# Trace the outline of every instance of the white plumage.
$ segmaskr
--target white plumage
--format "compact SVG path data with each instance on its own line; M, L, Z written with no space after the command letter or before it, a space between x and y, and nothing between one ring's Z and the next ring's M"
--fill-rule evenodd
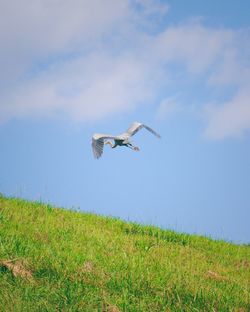
M108 144L113 148L117 147L118 146L125 146L130 148L136 151L140 151L138 147L132 145L132 144L129 140L130 137L137 133L140 129L144 128L146 129L159 138L160 138L160 135L151 128L141 123L137 122L133 122L126 132L123 133L119 135L115 136L107 134L101 134L97 133L93 135L92 140L92 147L93 153L95 158L100 158L103 152L104 144ZM113 140L114 142L113 143L109 140Z

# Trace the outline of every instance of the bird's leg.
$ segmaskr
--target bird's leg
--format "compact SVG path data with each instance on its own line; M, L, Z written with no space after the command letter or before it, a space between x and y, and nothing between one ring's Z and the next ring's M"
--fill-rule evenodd
M137 147L133 145L130 143L129 142L127 146L135 151L139 151L140 150L139 147Z

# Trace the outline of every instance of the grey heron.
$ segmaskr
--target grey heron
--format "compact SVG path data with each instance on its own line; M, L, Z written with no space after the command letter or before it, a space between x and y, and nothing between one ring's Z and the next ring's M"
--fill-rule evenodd
M146 129L159 138L160 138L160 135L152 129L144 124L137 122L133 122L126 132L116 136L107 134L103 134L97 133L93 135L92 140L92 148L94 156L96 159L100 158L103 152L104 145L107 144L111 146L111 148L115 148L118 146L125 146L135 151L139 151L139 147L135 146L129 141L130 137L136 134L140 129L144 128Z

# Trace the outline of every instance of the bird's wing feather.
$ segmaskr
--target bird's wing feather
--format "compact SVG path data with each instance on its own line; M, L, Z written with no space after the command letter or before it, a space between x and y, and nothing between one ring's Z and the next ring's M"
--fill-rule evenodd
M130 136L132 136L136 134L140 129L144 128L146 129L159 138L161 137L160 135L151 128L146 125L143 124L138 122L134 122L129 128L126 132Z
M104 141L107 139L115 139L115 136L110 135L106 134L94 134L92 138L92 148L94 156L94 157L98 159L102 154L103 153Z
M159 134L151 128L149 126L145 125L142 126L149 131L156 136L156 137L161 138L160 134Z

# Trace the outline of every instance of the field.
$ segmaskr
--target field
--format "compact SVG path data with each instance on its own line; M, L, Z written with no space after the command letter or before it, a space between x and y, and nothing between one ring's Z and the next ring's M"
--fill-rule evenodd
M129 311L250 311L250 245L242 246L194 235L181 234L151 226L144 226L111 218L57 208L47 204L0 196L0 311L108 311L112 312Z

